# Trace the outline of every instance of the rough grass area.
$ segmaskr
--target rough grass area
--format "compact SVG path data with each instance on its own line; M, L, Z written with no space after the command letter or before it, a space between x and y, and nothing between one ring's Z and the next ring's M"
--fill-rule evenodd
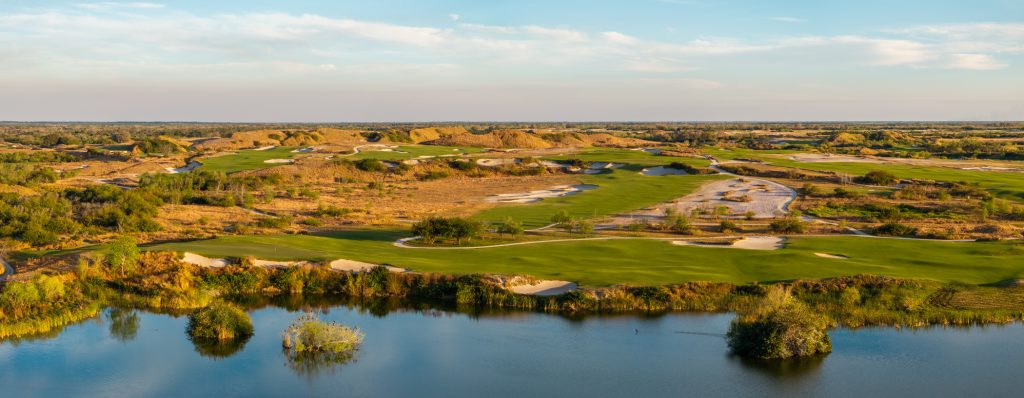
M150 250L189 251L213 257L246 256L273 259L348 259L376 263L386 263L416 271L460 274L483 273L528 274L539 278L578 281L584 288L620 284L643 285L660 285L693 281L710 281L740 284L798 279L812 279L863 274L975 284L983 284L1024 277L1024 247L1018 242L964 242L930 241L857 237L793 237L784 249L768 251L682 246L655 240L585 240L463 250L402 249L391 245L395 239L409 235L403 231L374 230L338 233L327 236L291 235L231 236L201 241L170 243L149 246ZM842 260L818 257L813 253L833 253L850 257Z
M568 211L572 216L583 218L599 217L639 209L687 195L707 182L728 177L716 175L701 176L691 175L647 176L639 174L639 167L633 165L616 169L609 173L580 176L580 183L597 185L598 188L567 196L546 199L533 203L504 205L486 210L476 215L478 219L485 221L499 221L507 217L522 222L525 227L534 228L550 224L551 217L562 210Z
M230 173L247 170L254 170L272 167L280 164L267 163L264 161L274 159L290 159L296 154L291 151L295 148L289 147L278 147L272 149L260 151L254 150L242 150L230 155L216 156L200 160L202 164L202 168L206 170Z
M400 160L411 159L423 156L430 156L439 157L443 155L456 155L478 153L483 151L483 148L441 146L419 145L402 145L397 148L394 148L390 151L383 151L372 148L362 148L359 153L344 157L352 160L365 159L390 160ZM384 145L392 145L390 144L381 144Z

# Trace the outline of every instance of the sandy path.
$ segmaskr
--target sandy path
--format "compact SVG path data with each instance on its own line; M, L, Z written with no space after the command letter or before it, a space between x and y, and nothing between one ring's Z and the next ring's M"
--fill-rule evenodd
M789 159L794 161L807 163L830 162L857 163L885 163L885 160L871 157L866 157L821 153L799 153L788 156Z

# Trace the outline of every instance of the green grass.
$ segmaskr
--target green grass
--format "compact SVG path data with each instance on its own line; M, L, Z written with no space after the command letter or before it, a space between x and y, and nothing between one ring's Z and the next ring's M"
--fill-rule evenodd
M957 182L962 181L979 183L983 187L999 197L1020 201L1024 201L1024 177L1018 173L969 170L961 170L953 168L921 166L901 164L880 164L849 162L799 162L784 158L764 155L775 154L792 154L798 151L759 151L736 149L730 151L714 150L705 151L721 159L747 158L761 160L777 166L846 173L852 175L863 175L872 170L884 170L892 173L898 177L906 179L919 179L950 182Z
M643 240L612 240L563 242L465 250L402 249L392 245L393 240L408 235L405 231L372 230L338 233L328 236L290 235L230 236L203 241L168 243L151 246L151 250L189 251L213 257L244 256L273 259L333 259L342 258L378 263L387 263L421 272L435 272L457 274L484 273L527 274L542 278L572 280L589 287L605 286L617 284L656 285L694 281L745 283L855 275L863 273L896 277L979 284L1024 277L1024 247L1018 242L959 242L886 239L855 237L797 237L790 240L786 248L774 251L758 251L673 245L665 241ZM843 260L817 257L815 252L846 255L851 258Z
M247 170L255 170L277 166L281 164L264 163L266 160L277 159L290 159L296 154L291 151L295 148L289 147L279 147L261 151L251 150L240 150L233 154L202 159L202 169L212 171L217 171L230 173Z
M403 145L390 151L366 150L361 149L361 153L343 157L351 160L366 159L389 160L402 160L416 158L422 156L430 156L453 155L477 153L482 152L482 148L444 146L416 145Z
M550 217L564 209L574 216L584 218L598 217L642 208L674 199L689 194L708 181L729 178L725 176L672 175L668 176L646 176L639 174L639 166L629 166L616 169L609 173L580 176L580 183L598 185L596 189L556 198L551 198L528 204L508 204L489 209L477 214L475 218L485 221L498 221L507 216L522 222L526 228L534 228L550 224Z

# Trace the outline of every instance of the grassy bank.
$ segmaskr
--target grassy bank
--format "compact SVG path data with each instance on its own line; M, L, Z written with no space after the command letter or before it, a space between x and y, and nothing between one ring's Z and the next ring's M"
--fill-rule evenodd
M861 274L975 284L983 284L1024 277L1024 246L1019 242L959 242L889 239L847 236L827 237L796 237L789 239L785 248L773 251L759 251L674 245L666 241L621 239L613 240L585 240L463 250L406 249L393 246L393 240L408 235L405 231L387 230L370 230L338 233L322 236L300 235L227 236L209 240L152 245L148 250L189 251L213 257L251 256L270 259L312 259L331 260L341 258L377 263L386 263L420 272L435 272L455 274L491 273L532 275L539 278L578 281L582 286L593 287L627 284L640 286L701 281L725 282L737 284L800 279L814 279ZM816 253L843 255L849 259L821 258Z

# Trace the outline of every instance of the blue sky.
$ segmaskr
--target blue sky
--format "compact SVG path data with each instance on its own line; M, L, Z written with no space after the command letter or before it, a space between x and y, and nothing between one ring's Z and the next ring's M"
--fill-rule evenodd
M178 1L172 2L0 1L0 120L336 121L677 120L1024 120L1024 1L772 1L650 0L616 1Z

